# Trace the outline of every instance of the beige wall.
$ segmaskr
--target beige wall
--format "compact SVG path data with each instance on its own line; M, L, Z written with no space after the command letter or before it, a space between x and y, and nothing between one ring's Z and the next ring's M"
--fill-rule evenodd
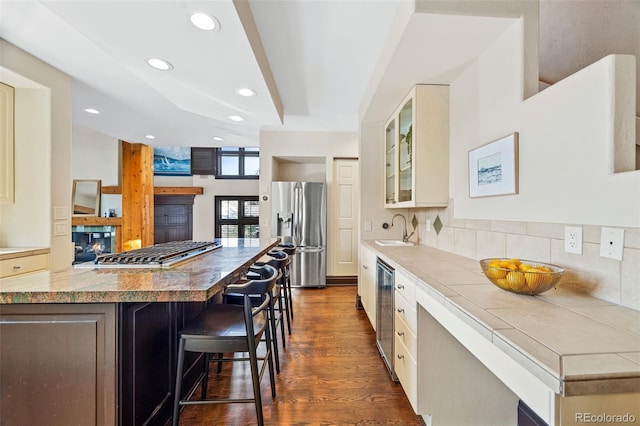
M71 178L71 81L67 75L7 42L0 40L0 80L16 86L16 160L16 195L15 204L0 207L0 246L38 246L51 247L50 264L52 270L62 270L70 267L72 259L70 230ZM54 219L54 210L57 206L66 209L66 218ZM54 235L55 224L62 225L67 231L66 235Z
M193 176L191 185L204 188L204 194L195 196L193 211L193 239L202 241L214 239L215 233L215 196L234 195L242 195L253 196L258 195L258 180L244 180L216 179L212 176Z
M621 96L622 93L635 93L635 61L630 56L608 56L562 81L523 101L522 97L521 24L517 22L499 38L451 84L451 128L450 149L451 197L456 200L456 216L465 218L510 220L636 227L640 226L640 172L614 173L616 159L635 159L635 122L633 96ZM468 193L468 151L514 132L519 132L519 195L470 199Z
M358 158L358 134L354 132L292 132L262 131L260 137L260 174L259 187L261 203L260 226L260 233L264 236L270 236L271 207L270 203L271 191L271 182L277 180L301 180L310 178L314 181L325 181L327 185L327 212L332 211L333 207L331 196L333 192L333 164L334 158ZM333 239L328 224L327 247L327 260L332 254ZM327 274L332 276L331 262L327 262L328 267ZM267 200L263 200L263 196L267 196Z
M609 56L535 95L528 97L524 80L530 73L525 69L530 52L524 52L522 47L528 45L523 27L525 20L519 19L472 62L468 63L451 83L450 193L451 203L447 209L419 209L404 211L410 218L415 214L420 224L415 241L475 259L504 256L547 261L566 267L567 271L562 283L610 302L640 309L640 189L640 171L613 172L633 169L625 161L635 157L635 119L632 99L635 92L635 66L633 58L621 55ZM477 198L469 198L468 151L516 131L520 134L519 175L519 195ZM383 209L382 123L362 121L361 125L360 154L362 170L361 230L366 220L373 223L373 231L360 233L364 239L398 237L401 231L380 227L397 211ZM599 257L600 233L603 226L625 228L623 261ZM583 255L564 253L564 225L583 226ZM445 226L439 234L427 230L427 220L432 224L438 215Z

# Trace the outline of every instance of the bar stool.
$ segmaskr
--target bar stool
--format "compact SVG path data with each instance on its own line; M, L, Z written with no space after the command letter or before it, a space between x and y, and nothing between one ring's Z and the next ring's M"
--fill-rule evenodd
M287 265L285 273L285 288L287 292L287 296L288 304L287 308L290 315L291 320L293 320L294 316L293 304L291 282L291 269L290 264L293 259L296 250L294 245L290 243L282 243L277 246L279 250L283 251L290 257L290 261L289 265Z
M280 269L281 275L278 280L278 284L281 289L280 294L280 298L278 306L281 313L283 313L287 323L288 334L291 335L291 320L292 320L290 308L290 282L289 278L290 274L290 267L291 259L285 251L273 250L266 254L273 259L266 263L269 264ZM281 330L283 337L283 348L285 343L284 332L284 324L281 322ZM287 286L289 283L289 291L287 291ZM284 301L284 307L282 304Z
M271 301L271 296L279 271L267 264L260 267L260 275L267 278L250 280L242 283L230 284L227 288L243 296L243 305L225 304L208 305L200 315L180 331L172 426L178 426L181 405L225 403L246 403L253 402L255 405L258 425L264 425L260 384L265 371L269 370L270 383L272 398L276 397L275 379L273 363L271 338L273 334L268 318L267 311ZM224 354L232 352L248 353L248 357L236 358L215 358L215 362L230 362L249 361L253 388L253 398L213 399L205 400L209 369L209 354ZM185 399L181 399L183 373L185 352L197 352L205 354L207 360L205 370L201 378L203 399L199 400L190 400L196 386L189 392ZM261 295L263 302L254 308L250 295ZM258 357L257 348L263 340L266 344L264 357Z
M272 296L272 300L269 309L269 319L273 333L272 338L274 359L277 373L280 374L279 346L278 345L277 331L280 327L283 348L287 347L284 328L284 319L289 320L286 316L286 299L283 303L283 297L284 290L282 284L282 274L285 267L288 262L288 255L281 253L281 256L276 255L275 257L268 253L271 258L268 262L256 262L253 266L248 268L246 279L254 279L258 276L257 271L264 265L268 265L278 270L278 274ZM242 303L242 295L235 293L232 289L228 289L223 292L223 303L228 304L237 304ZM253 305L256 306L263 302L261 295L250 295Z

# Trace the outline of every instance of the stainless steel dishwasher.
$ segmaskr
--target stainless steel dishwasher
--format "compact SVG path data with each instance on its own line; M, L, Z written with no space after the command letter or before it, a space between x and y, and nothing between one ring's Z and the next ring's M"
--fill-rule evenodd
M394 381L398 381L393 364L394 356L394 269L382 260L377 257L376 272L377 298L376 304L377 310L376 314L377 318L376 343L383 359Z

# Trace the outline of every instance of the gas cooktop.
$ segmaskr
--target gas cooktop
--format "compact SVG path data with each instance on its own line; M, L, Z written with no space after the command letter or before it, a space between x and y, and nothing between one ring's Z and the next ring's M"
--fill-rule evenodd
M73 267L80 268L142 268L146 267L153 268L169 268L188 259L222 247L221 243L217 241L207 241L203 242L189 241L174 241L159 244L139 249L118 253L97 255L94 261L77 264Z

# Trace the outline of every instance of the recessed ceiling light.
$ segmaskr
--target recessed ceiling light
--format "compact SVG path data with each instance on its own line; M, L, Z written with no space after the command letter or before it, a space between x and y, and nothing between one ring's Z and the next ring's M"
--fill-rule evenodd
M216 136L212 138L213 140L218 141L222 141L223 139L222 137Z
M238 115L229 115L228 118L233 121L237 122L241 122L245 120L244 118Z
M257 93L253 90L249 88L240 88L235 90L236 93L241 96L248 97L255 96L256 94Z
M155 139L155 136L150 134L146 135L145 134L145 138L150 139Z
M86 108L84 111L91 114L96 114L94 115L100 114L100 111L96 109L92 108Z
M190 19L191 23L196 27L202 30L210 31L211 30L219 30L220 26L219 22L213 17L205 13L199 12L191 14Z
M173 65L167 61L159 58L151 58L147 60L147 63L152 67L159 70L165 71L173 69Z

